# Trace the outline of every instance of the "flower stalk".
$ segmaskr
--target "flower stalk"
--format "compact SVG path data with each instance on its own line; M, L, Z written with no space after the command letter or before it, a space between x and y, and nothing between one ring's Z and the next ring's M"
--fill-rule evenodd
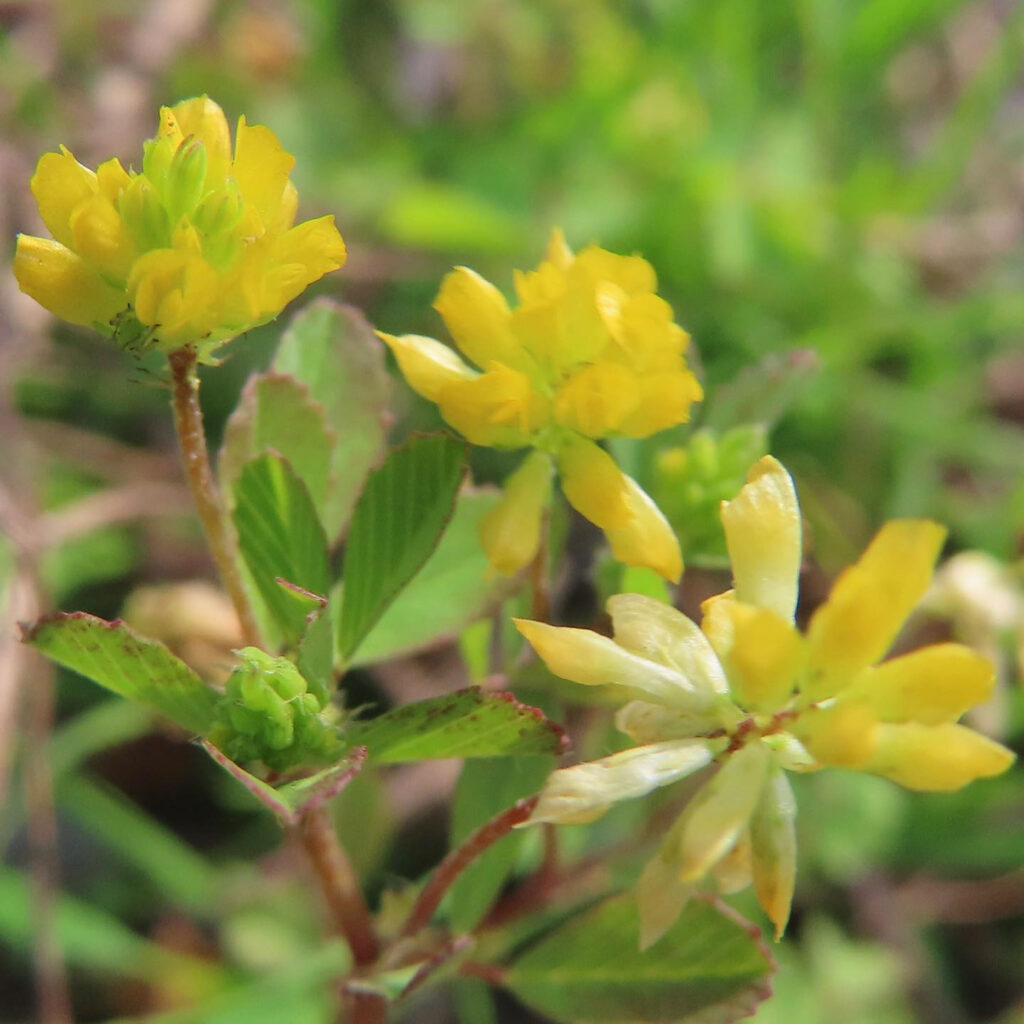
M235 540L211 468L199 400L199 380L196 372L197 354L193 348L185 347L169 354L168 359L172 375L172 401L175 425L188 482L214 562L238 617L245 643L256 646L260 644L259 629L243 584Z

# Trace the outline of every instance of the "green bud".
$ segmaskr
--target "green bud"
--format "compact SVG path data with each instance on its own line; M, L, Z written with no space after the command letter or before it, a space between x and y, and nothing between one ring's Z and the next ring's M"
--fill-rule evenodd
M119 198L118 210L139 252L170 246L171 223L159 194L153 183L143 176L135 176Z
M193 136L189 136L181 142L174 154L168 169L164 191L165 204L172 220L176 222L183 216L190 216L202 197L205 187L207 164L206 150L202 142Z

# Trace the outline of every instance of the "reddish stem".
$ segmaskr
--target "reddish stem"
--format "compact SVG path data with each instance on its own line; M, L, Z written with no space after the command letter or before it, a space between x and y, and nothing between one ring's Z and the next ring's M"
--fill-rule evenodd
M169 353L168 360L172 375L174 420L189 486L216 566L239 619L245 643L259 646L259 629L243 584L234 534L225 512L210 464L199 400L199 382L196 372L197 361L195 351L188 347Z
M344 936L352 951L354 961L359 967L372 963L378 958L379 947L368 908L364 900L353 869L336 835L333 824L326 810L321 807L304 814L296 831L319 879L336 928Z
M460 846L450 852L441 862L420 894L400 934L399 938L407 938L414 935L427 925L449 889L463 871L493 844L510 832L512 828L528 819L539 799L538 794L518 802L495 817L472 833Z

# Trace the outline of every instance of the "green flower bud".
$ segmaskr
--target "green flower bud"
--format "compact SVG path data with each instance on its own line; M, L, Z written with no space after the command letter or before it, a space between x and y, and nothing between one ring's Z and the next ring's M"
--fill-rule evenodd
M205 187L207 164L206 150L202 142L190 136L180 144L174 154L168 169L164 193L165 205L172 220L175 224L181 217L191 215L202 197Z
M119 213L140 252L168 247L171 239L171 223L157 189L146 177L136 175L117 201Z

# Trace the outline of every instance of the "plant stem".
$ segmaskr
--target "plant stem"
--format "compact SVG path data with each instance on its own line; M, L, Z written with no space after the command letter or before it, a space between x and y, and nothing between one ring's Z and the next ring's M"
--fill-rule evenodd
M364 900L353 869L338 839L332 822L326 810L321 807L304 814L296 830L319 879L335 925L349 944L356 964L362 967L377 960L379 948L369 911Z
M407 938L414 935L427 925L448 890L456 880L461 872L497 841L510 832L512 828L528 819L539 799L539 794L519 801L470 834L460 846L450 852L438 866L419 896L400 934L400 938Z
M235 538L211 470L198 394L199 385L195 350L186 347L169 355L168 359L172 374L174 419L189 485L215 564L236 611L246 644L260 645L258 625L242 580ZM337 929L348 941L356 964L362 966L373 962L378 956L378 945L368 909L360 891L356 877L325 810L320 808L304 813L298 824L291 829L305 849L314 867ZM358 999L353 1003L353 1021L363 1024L385 1019L368 1002L364 1013Z
M388 1006L386 999L377 993L356 992L348 995L348 1002L350 1013L347 1024L387 1024Z
M199 382L196 372L196 352L187 347L169 354L168 361L172 372L174 420L189 485L213 559L238 617L245 644L259 645L260 639L258 626L242 581L235 539L211 470L199 399Z

